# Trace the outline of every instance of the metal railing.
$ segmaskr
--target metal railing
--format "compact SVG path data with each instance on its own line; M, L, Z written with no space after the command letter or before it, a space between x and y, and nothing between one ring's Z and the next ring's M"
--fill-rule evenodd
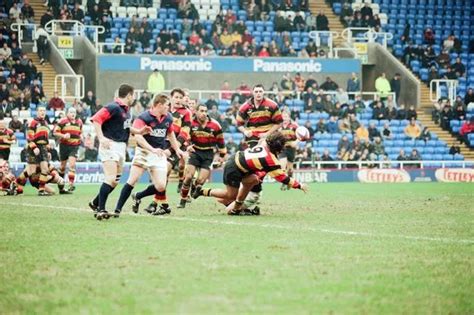
M314 160L297 162L295 166L298 170L303 166L309 166L318 169L351 169L355 168L359 169L368 168L397 168L401 169L406 168L418 168L422 169L427 168L440 166L443 168L453 164L460 165L461 168L474 168L474 161L462 160L452 160L448 161L444 160L436 161L421 160L417 161L400 161L396 160L378 161L337 161L339 160L331 161L318 161Z
M358 42L375 43L378 38L382 38L382 45L387 49L387 41L393 39L393 34L386 32L374 32L373 28L363 27L351 27L344 29L341 33L341 37L346 40L347 43L352 46L354 42ZM355 36L353 35L362 33L364 37Z
M455 101L457 94L457 90L458 80L436 79L430 82L430 99L432 102L436 102L441 98L443 97L441 90L441 87L444 86L447 88L448 98L451 101L452 105Z
M33 50L33 51L37 51L37 46L35 38L36 34L36 30L37 26L35 24L29 23L11 23L10 27L12 31L17 32L18 40L18 47L22 49L22 44L24 40L24 29L22 28L31 28L32 32Z
M118 43L114 42L112 43L102 42L98 42L100 43L96 43L97 52L100 54L103 54L104 52L104 47L112 47L109 49L113 50L114 47L120 47L120 54L124 54L124 50L125 44L123 43Z
M59 36L61 35L80 36L84 35L84 24L78 21L74 20L52 20L45 24L45 29L49 34Z
M56 75L54 85L54 90L57 91L59 96L64 100L69 100L80 99L84 98L85 92L84 75L60 74ZM74 91L72 96L67 94L68 91Z
M333 52L334 40L335 39L339 37L339 33L334 31L312 31L308 34L311 39L313 39L317 47L320 47L322 39L327 39L327 45L329 48L329 50L328 54L331 58L333 56Z

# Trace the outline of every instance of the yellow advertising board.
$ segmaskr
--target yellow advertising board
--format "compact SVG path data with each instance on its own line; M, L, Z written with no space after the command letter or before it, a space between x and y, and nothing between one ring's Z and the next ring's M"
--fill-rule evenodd
M58 48L73 48L73 37L71 36L58 36Z

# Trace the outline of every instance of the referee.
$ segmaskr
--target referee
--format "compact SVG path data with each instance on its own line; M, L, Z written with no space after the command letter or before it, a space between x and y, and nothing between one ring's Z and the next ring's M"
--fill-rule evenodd
M126 154L126 148L130 133L143 135L148 133L152 130L148 125L138 129L131 127L130 107L135 104L134 89L131 85L123 84L119 88L118 97L112 102L98 111L91 119L94 125L95 131L100 143L99 154L102 164L105 178L95 199L88 204L95 213L97 220L108 219L110 216L106 209L107 198L120 181Z

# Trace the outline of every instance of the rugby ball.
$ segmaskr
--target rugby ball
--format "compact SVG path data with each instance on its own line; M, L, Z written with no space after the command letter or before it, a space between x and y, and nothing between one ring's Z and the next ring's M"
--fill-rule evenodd
M295 131L297 139L300 141L307 141L309 138L310 140L310 135L309 131L306 127L302 126L299 126Z

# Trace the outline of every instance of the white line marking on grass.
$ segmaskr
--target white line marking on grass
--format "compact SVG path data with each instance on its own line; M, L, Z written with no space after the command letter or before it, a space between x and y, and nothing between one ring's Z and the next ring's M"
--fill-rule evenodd
M290 230L296 230L331 234L344 235L357 236L373 238L394 238L418 241L426 241L447 243L468 244L474 244L474 240L468 239L457 239L437 237L400 235L380 233L362 232L313 228L309 227L297 227L273 224L245 222L227 221L181 217L165 216L161 216L160 219L172 220L179 221L196 222L220 225L225 225L244 226L275 229ZM41 205L26 203L1 202L3 204L8 205L28 207L32 207L36 208L39 207L55 209L72 210L76 211L91 212L91 209L61 206Z

